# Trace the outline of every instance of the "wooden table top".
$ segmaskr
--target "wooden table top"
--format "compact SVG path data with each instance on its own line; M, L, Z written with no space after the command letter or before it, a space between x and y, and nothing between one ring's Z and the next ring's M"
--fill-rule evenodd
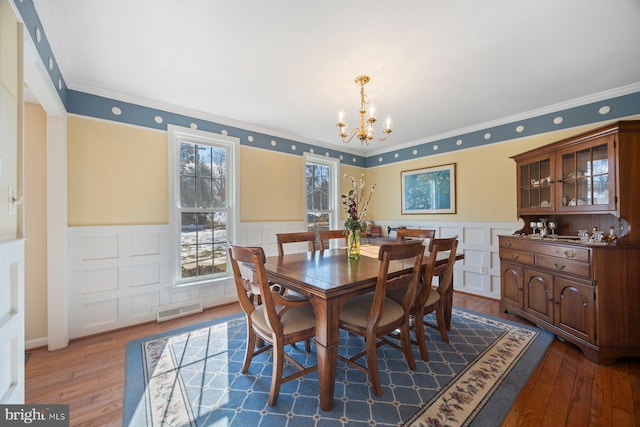
M334 249L328 250L267 257L265 267L271 279L295 290L304 293L314 294L325 298L351 292L355 289L369 287L375 284L380 266L378 255L379 246L371 245L362 245L360 258L356 260L348 259L346 249ZM390 273L402 271L412 267L412 262L392 261L389 268ZM443 254L443 258L437 261L441 263L446 263L446 258ZM463 259L463 255L459 253L455 259ZM426 264L427 257L423 260Z

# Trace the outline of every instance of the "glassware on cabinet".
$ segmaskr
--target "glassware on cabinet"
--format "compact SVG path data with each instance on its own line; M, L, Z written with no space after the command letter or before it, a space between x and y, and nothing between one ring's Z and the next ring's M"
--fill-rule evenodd
M536 233L537 226L537 222L535 221L531 221L530 224L530 226L532 230L532 234L535 235Z

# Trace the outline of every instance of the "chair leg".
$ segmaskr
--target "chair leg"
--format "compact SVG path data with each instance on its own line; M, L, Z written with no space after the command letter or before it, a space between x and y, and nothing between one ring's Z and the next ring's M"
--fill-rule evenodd
M377 355L377 343L375 337L367 337L366 340L367 366L368 371L374 393L377 397L382 395L382 393L378 368Z
M247 341L245 354L244 365L243 363L242 373L246 373L251 363L254 354L257 338L257 336L253 330L250 322L247 322Z
M429 358L426 343L424 324L423 320L424 313L421 311L414 314L414 329L417 343L420 354L422 358L425 362L429 362Z
M401 333L402 349L406 359L407 363L411 370L416 370L417 368L415 360L413 354L411 342L410 337L409 323L407 322L401 327Z
M436 317L438 329L442 338L442 339L445 343L449 343L448 335L447 333L445 320L444 315L444 309L443 304L441 304L437 307L436 312Z
M305 339L305 351L308 353L312 352L311 351L310 339Z
M272 378L270 392L268 402L269 406L273 406L276 404L279 393L280 388L282 381L283 368L284 362L284 347L281 343L273 342L273 359Z

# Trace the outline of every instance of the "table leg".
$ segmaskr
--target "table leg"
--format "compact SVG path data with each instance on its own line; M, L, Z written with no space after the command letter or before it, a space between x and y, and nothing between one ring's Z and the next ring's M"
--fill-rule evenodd
M324 411L330 411L333 407L333 399L334 395L338 348L339 344L339 304L337 300L329 301L313 296L309 298L313 305L316 317L316 335L315 339L316 345L318 368L318 373L320 392L320 408Z

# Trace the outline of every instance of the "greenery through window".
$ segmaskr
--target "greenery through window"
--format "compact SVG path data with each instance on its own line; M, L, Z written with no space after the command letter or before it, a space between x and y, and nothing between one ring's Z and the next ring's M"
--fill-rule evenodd
M229 149L225 146L185 141L179 141L179 198L180 224L180 266L182 279L197 279L214 276L218 273L227 273L227 243L229 239L229 207L228 198Z
M333 226L333 219L335 212L334 191L333 189L335 185L333 176L334 176L333 165L319 161L307 160L305 166L306 213L308 231L318 232L324 230L330 230Z

